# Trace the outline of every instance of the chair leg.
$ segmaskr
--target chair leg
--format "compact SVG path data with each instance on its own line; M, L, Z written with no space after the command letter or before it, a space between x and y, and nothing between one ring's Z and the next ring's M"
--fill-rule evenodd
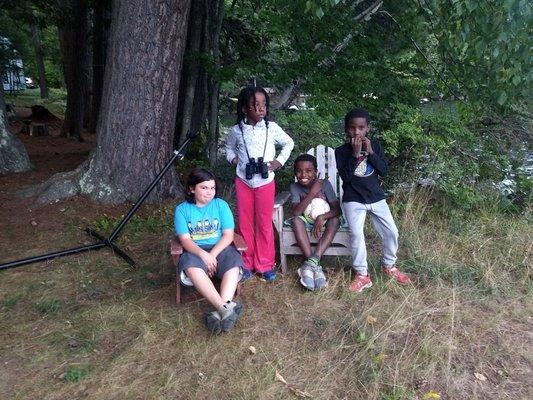
M284 274L286 274L287 270L287 256L283 253L281 254L280 255L280 260L282 272Z
M181 305L181 287L179 274L177 272L176 277L175 285L176 287L176 295L175 302L176 300L176 305L179 306Z

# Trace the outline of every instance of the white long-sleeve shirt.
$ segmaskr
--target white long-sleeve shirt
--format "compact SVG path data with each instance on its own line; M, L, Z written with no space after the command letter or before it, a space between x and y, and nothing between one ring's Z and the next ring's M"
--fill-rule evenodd
M294 143L292 139L274 122L268 121L268 138L266 124L263 119L254 126L246 124L243 120L241 126L237 125L233 126L232 130L228 137L226 145L226 153L227 159L230 163L237 156L239 161L236 168L236 174L240 178L249 186L253 188L259 187L269 183L274 179L274 172L269 172L268 178L263 179L260 174L254 174L250 180L247 180L245 174L245 166L249 162L248 155L257 162L259 157L263 157L264 151L264 163L276 160L284 165L293 149ZM281 151L276 158L276 146L281 146Z

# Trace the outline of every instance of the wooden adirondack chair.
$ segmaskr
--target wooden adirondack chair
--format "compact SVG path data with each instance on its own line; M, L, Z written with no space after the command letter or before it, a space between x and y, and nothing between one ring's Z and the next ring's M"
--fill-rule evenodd
M273 221L279 237L279 250L282 273L286 273L287 269L287 255L301 255L302 252L298 245L291 226L284 226L284 215L283 206L290 196L289 192L282 192L276 196L273 217ZM310 149L307 153L316 157L319 174L319 178L329 180L340 202L342 195L342 183L337 171L334 149L319 144L316 148ZM347 226L341 226L335 236L331 245L323 255L351 255L350 249L349 232ZM312 245L317 243L317 240L308 233Z
M176 305L180 305L188 302L202 299L202 296L196 291L194 287L186 286L181 283L180 276L177 269L178 262L180 257L183 252L183 248L177 236L174 236L170 242L170 250L172 259L172 263L175 269ZM233 243L237 250L242 254L247 248L243 238L239 235L235 233ZM235 295L238 296L241 290L241 284L239 281ZM219 288L219 280L213 279L218 291Z

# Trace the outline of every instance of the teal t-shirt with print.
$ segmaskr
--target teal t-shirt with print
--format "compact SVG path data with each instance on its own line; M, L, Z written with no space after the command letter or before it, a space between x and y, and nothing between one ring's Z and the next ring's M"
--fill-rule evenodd
M195 204L187 202L183 202L176 207L174 218L175 231L177 235L189 234L194 242L199 246L213 246L218 242L222 235L222 231L226 229L234 229L234 219L228 203L223 200L215 197L211 202L201 208Z

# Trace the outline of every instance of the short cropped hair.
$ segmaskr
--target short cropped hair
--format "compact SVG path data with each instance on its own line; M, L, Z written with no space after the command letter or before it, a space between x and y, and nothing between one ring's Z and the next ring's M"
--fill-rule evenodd
M195 168L190 171L188 176L185 191L185 200L190 203L195 203L195 198L194 194L191 190L191 186L193 188L198 184L206 181L215 180L215 197L218 197L218 187L215 175L211 172L203 168Z
M294 164L294 172L296 172L296 168L298 163L301 162L311 162L316 170L318 169L317 164L317 160L313 155L307 154L301 154L295 159Z
M361 108L355 108L348 112L344 118L345 130L346 132L349 121L354 118L365 118L367 124L370 124L371 122L370 114L365 109Z

